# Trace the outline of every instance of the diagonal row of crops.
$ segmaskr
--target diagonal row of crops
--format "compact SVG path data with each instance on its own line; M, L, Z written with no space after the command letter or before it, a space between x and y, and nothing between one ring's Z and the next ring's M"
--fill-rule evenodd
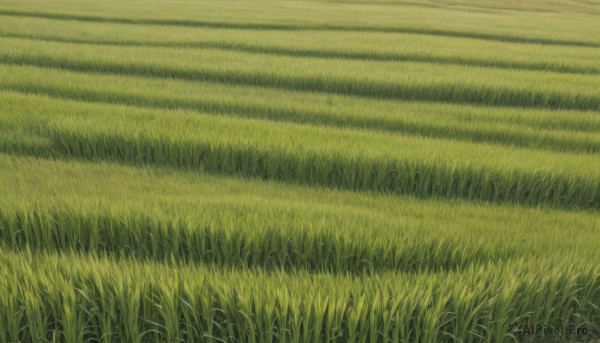
M598 152L600 148L597 132L600 128L600 119L594 112L483 108L475 106L368 100L354 97L310 94L253 87L223 85L218 83L181 81L146 78L81 74L34 67L0 66L0 70L8 76L0 81L0 89L4 90L93 103L128 105L156 109L177 109L239 117L346 128L368 129L388 132L465 141L476 141L557 151ZM279 98L282 102L273 102L272 98Z
M523 149L519 150L491 145L456 142L369 132L266 122L207 115L195 112L161 111L47 99L29 95L8 94L2 96L3 126L7 132L0 148L12 153L52 157L74 157L89 160L105 159L139 165L147 164L199 170L305 184L413 195L534 204L548 204L559 207L599 208L600 204L600 160L589 154L566 154Z
M14 315L1 314L3 332L13 332L24 322L31 321L24 334L53 341L128 341L175 342L222 341L222 337L248 342L313 341L400 341L409 337L411 341L453 340L456 335L476 341L492 341L499 337L511 337L506 334L507 314L534 312L539 308L531 303L537 301L564 313L575 310L581 315L592 315L598 311L593 304L578 304L575 299L598 297L598 268L574 272L561 270L543 260L518 261L524 263L534 262L548 272L537 279L529 276L538 270L527 267L515 272L507 265L474 267L460 274L452 273L401 276L391 273L353 278L345 276L301 272L291 275L280 271L273 273L251 270L214 269L210 267L147 263L126 259L117 262L106 258L68 253L59 255L40 255L28 251L18 254L2 251L0 276L19 282L19 287L3 283L1 300L23 299L23 303L10 303L7 307ZM529 303L516 301L529 293L537 294ZM531 320L548 320L547 315L535 313ZM9 334L4 338L18 340L22 335ZM477 284L472 288L465 288L464 284ZM35 290L42 290L51 296L45 298L43 293Z
M201 0L76 1L0 0L0 281L0 342L441 342L592 341L600 337L600 59L600 2L571 0L514 2L487 1L349 1ZM514 331L515 326L532 325L560 330Z
M600 55L596 49L591 47L572 47L567 50L560 46L533 44L505 44L501 42L460 38L391 33L315 31L307 31L292 41L288 40L289 30L250 30L210 28L181 28L177 26L166 26L158 30L148 30L146 25L111 24L90 22L73 22L31 18L24 26L22 18L3 15L0 30L1 37L28 39L43 41L108 46L123 46L185 48L191 49L208 48L255 53L289 56L385 61L408 61L447 65L462 65L522 70L546 70L556 72L582 74L599 74L600 70L596 62ZM441 44L445 44L443 52L436 48ZM501 48L502 54L494 53Z
M0 42L7 46L0 54L0 63L48 67L73 71L171 78L200 81L209 81L301 91L333 93L378 98L528 107L557 108L587 110L600 110L600 97L597 92L600 84L596 75L575 75L534 71L508 70L455 65L440 65L414 62L337 60L293 57L209 49L194 50L177 48L110 46L111 47L80 44L49 42L12 38L1 38ZM490 85L488 77L493 79L494 83Z
M506 237L515 237L525 230L545 230L553 235L545 239L546 248L577 247L581 242L568 239L574 235L582 237L593 231L597 223L593 214L582 212L568 212L521 208L514 206L481 206L460 202L424 201L405 197L365 195L333 190L313 189L281 184L176 172L165 170L153 175L149 171L103 163L93 167L87 163L50 161L1 155L2 188L12 195L2 200L2 239L14 248L32 248L94 252L164 260L173 259L197 263L213 263L230 265L249 264L267 268L302 268L350 273L364 270L420 270L453 269L488 260L505 260L544 253L540 246L528 248L529 240L506 241ZM568 225L577 226L577 232L559 229ZM62 180L65 174L69 175L69 185ZM6 175L15 175L10 182ZM596 253L588 249L582 253ZM486 224L493 219L494 225Z
M597 268L581 267L598 257L592 239L598 239L596 214L413 199L298 187L282 184L115 165L52 161L4 155L0 159L1 187L13 196L2 199L3 278L15 281L4 284L4 340L47 335L58 341L96 340L110 332L104 341L111 341L115 334L127 341L197 341L230 335L244 341L315 340L343 340L362 337L374 341L402 339L428 341L459 334L469 340L481 339L469 332L479 324L485 328L477 333L488 340L506 336L506 327L522 313L531 321L556 319L567 324L579 316L592 322L599 317L594 302L600 290ZM559 317L540 310L541 305L561 312ZM549 249L556 253L539 260ZM438 292L441 300L430 296Z

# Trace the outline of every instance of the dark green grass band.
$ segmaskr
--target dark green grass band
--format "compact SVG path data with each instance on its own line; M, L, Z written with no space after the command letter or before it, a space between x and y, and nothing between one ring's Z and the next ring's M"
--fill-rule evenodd
M71 71L170 78L195 81L206 81L255 86L290 90L318 92L387 99L473 104L493 106L513 106L537 108L587 110L600 110L600 94L595 96L578 94L554 93L516 89L459 84L427 85L418 85L410 83L395 83L373 82L335 78L327 78L290 76L272 73L226 71L208 68L189 70L164 66L70 60L40 55L18 56L0 55L0 63L61 69Z
M79 21L126 24L199 27L216 28L267 30L312 31L346 31L367 32L402 33L428 35L446 37L454 37L478 39L502 42L567 46L600 48L600 43L582 41L513 36L487 33L452 31L431 28L431 29L403 27L352 26L320 24L305 24L301 25L279 24L243 23L220 22L174 19L153 19L93 16L89 15L79 15L60 13L41 12L10 10L0 10L0 15Z
M332 59L409 62L417 62L444 65L459 65L514 70L543 71L557 73L592 75L600 75L600 67L588 67L564 64L527 61L513 62L509 61L454 57L439 55L432 55L412 53L358 52L321 49L304 49L256 45L240 43L218 42L165 42L106 40L99 40L63 38L53 36L22 34L0 34L0 37L36 40L48 42L110 46L147 47L204 49L216 49L243 52L296 57L310 57Z

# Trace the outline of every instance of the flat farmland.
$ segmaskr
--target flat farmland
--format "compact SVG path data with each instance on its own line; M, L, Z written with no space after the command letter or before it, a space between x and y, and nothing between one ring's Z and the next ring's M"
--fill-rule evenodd
M198 0L74 1L0 0L0 342L104 342L594 342L600 339L600 1L398 0L352 1Z

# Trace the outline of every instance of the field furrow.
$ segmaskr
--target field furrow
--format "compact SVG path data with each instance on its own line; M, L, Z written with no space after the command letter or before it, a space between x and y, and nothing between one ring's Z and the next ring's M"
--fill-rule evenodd
M0 89L5 90L96 103L128 105L137 107L190 110L239 117L357 129L365 129L396 133L404 135L416 135L465 141L484 142L547 150L595 153L600 152L600 116L592 112L575 112L529 111L505 108L497 109L387 101L372 101L353 98L270 90L252 87L233 87L210 83L195 83L143 78L88 75L40 68L7 66L0 65L0 69L6 76L0 83ZM272 98L286 100L282 103L274 103Z
M440 29L423 26L417 27L397 26L336 24L316 23L283 23L279 21L274 21L270 23L218 21L211 19L204 20L190 19L128 18L116 16L99 16L87 14L75 14L51 12L29 11L23 11L8 9L0 9L0 15L33 18L68 20L83 22L145 25L150 26L183 26L209 28L233 29L270 30L306 31L374 32L379 33L403 33L444 37L468 38L500 42L548 45L571 47L587 47L600 48L600 43L596 40L584 40L564 39L548 37L539 37L476 31L463 31L451 29ZM592 22L598 18L589 17L584 18Z
M543 45L510 44L457 38L452 39L433 37L416 34L343 33L332 31L310 31L300 35L284 30L272 30L268 31L254 30L166 27L158 32L146 29L145 25L126 25L61 21L34 19L25 22L20 18L4 16L0 22L0 35L7 38L19 38L53 42L125 46L200 49L217 49L288 56L383 61L404 61L451 65L461 65L522 70L533 70L564 73L600 74L600 48L566 48Z
M53 43L6 38L0 39L9 47L0 53L0 63L58 68L73 71L172 78L196 81L208 81L291 90L340 94L379 98L478 104L587 110L600 110L600 77L588 75L572 75L529 72L487 71L486 75L496 79L491 85L478 75L485 70L474 67L444 66L411 63L329 60L285 57L256 54L225 52L218 50L208 50L197 51L170 49L153 49L137 47L113 47L109 48L76 44Z
M0 118L7 130L19 133L6 135L0 146L5 152L61 157L75 157L90 160L113 160L136 165L145 164L168 166L186 170L202 170L219 173L349 189L413 195L425 197L459 198L497 202L515 202L535 205L544 204L561 207L597 208L600 204L600 168L595 167L600 161L593 155L575 155L421 138L406 137L376 133L210 116L178 111L166 116L164 111L117 106L87 104L49 99L42 97L4 93L1 110L6 114Z

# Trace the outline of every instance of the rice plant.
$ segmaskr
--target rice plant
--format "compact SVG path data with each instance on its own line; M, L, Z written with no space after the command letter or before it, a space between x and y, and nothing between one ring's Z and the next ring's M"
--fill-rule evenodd
M0 343L29 342L78 343L251 342L255 343L340 342L348 343L401 342L592 342L600 339L600 216L600 26L598 1L401 0L389 1L225 0L172 1L0 0Z
M24 251L18 254L3 251L0 272L4 281L0 294L9 294L23 317L28 316L33 320L39 319L37 331L28 330L26 322L17 322L2 332L23 341L51 338L63 342L100 341L154 342L159 341L221 341L223 336L230 340L306 342L311 341L357 342L404 341L451 341L459 337L465 342L502 341L510 337L506 330L511 320L491 318L498 311L509 307L528 314L526 320L532 319L548 299L553 299L557 284L563 285L570 296L580 299L579 303L562 303L558 299L549 304L554 310L544 319L559 323L576 322L583 325L600 314L593 303L600 290L597 280L598 269L575 272L572 264L552 265L551 261L527 260L548 271L543 277L536 276L536 267L524 267L516 272L510 270L513 266L500 263L469 269L458 273L448 272L419 275L387 273L371 276L350 277L325 274L266 272L259 270L216 269L196 266L176 266L69 254L40 254ZM3 322L12 318L10 304L1 302ZM40 306L50 318L44 320L39 310ZM444 289L443 294L436 295L435 289ZM534 289L536 297L529 296ZM511 297L498 297L501 293Z

